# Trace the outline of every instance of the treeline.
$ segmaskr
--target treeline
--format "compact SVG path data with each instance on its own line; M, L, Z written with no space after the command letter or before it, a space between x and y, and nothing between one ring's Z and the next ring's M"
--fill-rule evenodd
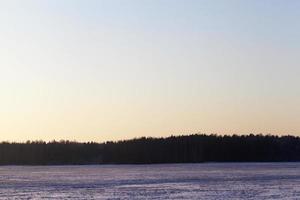
M230 136L206 135L196 135L185 136L173 136L165 138L141 138L116 142L96 143L92 142L88 143L82 143L66 141L60 141L46 142L40 141L21 143L12 143L4 142L0 143L0 165L49 165L72 164L136 164L159 163L189 163L212 162L281 162L300 161L300 138L293 136L252 135L244 135L240 136L236 135Z
M0 143L0 165L48 165L71 164L94 164L99 163L99 159L101 162L101 149L103 145L96 143L81 143L66 141L55 141L47 143L42 141L29 141L25 143L12 143L4 142Z

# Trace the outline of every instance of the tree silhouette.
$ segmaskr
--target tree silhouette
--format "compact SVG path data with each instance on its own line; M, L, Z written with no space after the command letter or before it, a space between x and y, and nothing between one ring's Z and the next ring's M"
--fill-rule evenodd
M41 141L29 141L25 143L14 143L4 142L0 143L0 165L45 165L68 164L136 164L159 163L189 163L212 162L272 162L295 161L300 161L300 138L293 136L255 135L251 134L238 136L238 135L227 136L209 135L195 135L185 136L173 136L165 138L139 138L114 142L98 143L90 142L86 143L82 143L67 141L53 141L48 143Z

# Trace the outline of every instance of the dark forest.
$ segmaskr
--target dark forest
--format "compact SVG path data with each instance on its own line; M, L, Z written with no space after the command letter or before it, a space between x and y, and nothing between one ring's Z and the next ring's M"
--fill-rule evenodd
M36 141L29 141L25 143L14 143L4 142L0 143L0 165L56 165L79 164L134 164L167 163L191 163L214 162L285 162L300 161L300 137L291 136L255 135L244 135L240 136L236 135L229 136L209 135L200 135L196 134L187 136L173 136L165 138L140 138L115 142L95 143L94 142L82 143L67 141L54 141L50 142Z

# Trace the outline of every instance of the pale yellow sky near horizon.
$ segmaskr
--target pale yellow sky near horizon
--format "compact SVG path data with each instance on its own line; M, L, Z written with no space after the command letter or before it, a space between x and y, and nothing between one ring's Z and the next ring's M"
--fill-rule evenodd
M0 1L0 141L53 140L101 141L125 139L144 136L156 137L185 134L202 133L234 134L263 133L300 135L300 69L299 65L300 37L299 13L300 3L292 0L285 3L280 1L196 1L191 0L161 1L116 0L90 1L63 1L14 0Z

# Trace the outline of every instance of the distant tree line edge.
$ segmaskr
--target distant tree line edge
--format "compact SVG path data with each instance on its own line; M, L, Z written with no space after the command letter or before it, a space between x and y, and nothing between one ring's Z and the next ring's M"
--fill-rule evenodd
M300 138L295 136L256 135L227 135L223 136L217 135L194 134L192 135L172 136L164 138L160 138L144 137L114 142L97 143L93 142L82 143L67 141L54 141L50 142L38 141L29 141L25 143L5 142L0 143L0 165L60 165L83 164L143 164L166 163L191 163L214 162L291 162L300 161Z

